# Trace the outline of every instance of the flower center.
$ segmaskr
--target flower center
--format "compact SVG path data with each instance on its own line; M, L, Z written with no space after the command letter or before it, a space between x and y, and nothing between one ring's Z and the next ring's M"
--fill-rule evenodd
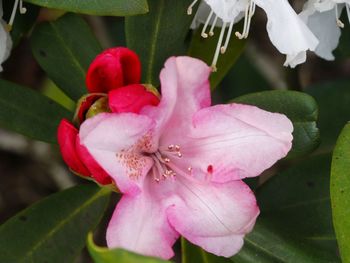
M19 9L20 14L24 14L28 11L27 10L24 6L23 8L23 0L15 0L15 1L11 15L10 19L8 23L8 31L11 31L15 18L17 11L18 7Z
M177 173L183 173L183 171L178 167L174 161L176 159L181 159L182 157L181 149L179 145L170 145L165 149L160 149L156 152L151 154L150 157L153 159L154 163L152 170L153 179L158 183L162 180L170 179L175 179ZM192 167L187 167L187 174L190 175L192 174Z
M336 4L335 6L335 10L336 22L338 26L338 27L343 28L344 28L344 24L340 19L340 13L338 8L339 4ZM347 16L350 24L350 5L345 3L345 9L346 7Z
M219 38L214 55L211 66L214 73L217 69L216 64L217 66L218 59L220 54L224 54L226 51L230 41L232 33L233 25L235 22L234 20L230 22L223 22L221 29ZM245 11L244 21L244 25L242 33L238 32L234 32L238 39L244 39L248 37L252 18L255 12L256 6L255 2L252 0L248 0L248 2ZM206 20L202 29L201 36L204 38L214 35L214 29L218 21L218 17L212 9ZM193 9L194 5L200 0L194 0L188 8L186 13L191 16ZM228 30L226 35L225 42L224 39L225 33L228 26ZM207 32L209 24L211 24L209 31Z

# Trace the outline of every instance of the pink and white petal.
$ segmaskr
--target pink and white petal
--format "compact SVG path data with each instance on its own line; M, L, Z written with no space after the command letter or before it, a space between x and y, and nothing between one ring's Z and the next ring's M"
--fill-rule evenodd
M292 137L293 126L290 120L284 115L265 111L253 106L238 104L231 104L227 105L219 105L204 109L195 114L193 120L194 127L191 133L191 142L186 145L181 145L183 164L186 165L183 169L190 166L210 175L213 182L223 182L257 176L270 167L277 161L286 156L291 148L293 136Z
M235 235L243 235L250 231L259 213L259 209L256 202L255 196L246 184L239 180L222 184L207 182L201 182L178 176L176 180L178 186L176 191L177 197L171 198L167 201L169 206L167 213L170 224L182 235L187 239L197 244L201 241L206 242L205 238L223 237L222 241L218 242L223 250L226 245L225 241L231 240L224 237ZM221 248L215 248L217 252ZM207 247L211 246L208 242Z
M201 247L208 252L209 252L218 256L229 257L231 257L239 252L242 247L244 243L244 235L228 235L228 236L206 237L200 237L200 236L192 238L191 242Z
M120 247L134 252L150 256L154 256L169 260L174 254L172 247L179 235L168 222L166 215L165 208L162 203L162 200L158 200L151 188L150 184L155 184L155 182L150 180L148 185L148 189L145 188L143 192L135 196L124 195L118 204L107 229L107 243L110 248ZM155 191L158 189L152 189Z
M211 70L203 61L190 57L171 57L166 61L165 65L160 74L161 90L162 95L160 104L156 107L145 107L140 113L147 115L153 119L157 120L157 127L158 135L154 138L161 138L167 142L169 138L180 137L185 134L190 124L192 115L200 109L206 107L210 106L211 102L209 81L208 80ZM164 129L167 132L163 133Z
M144 177L148 172L153 163L152 159L141 154L146 148L150 139L150 133L154 126L154 122L148 117L130 113L121 114L105 113L101 113L94 117L85 121L81 126L79 136L80 142L88 151L97 163L113 178L122 193L137 194L142 186Z

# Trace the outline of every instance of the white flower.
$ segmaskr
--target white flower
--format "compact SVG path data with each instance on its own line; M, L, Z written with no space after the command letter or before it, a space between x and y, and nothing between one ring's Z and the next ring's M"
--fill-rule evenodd
M3 69L2 68L2 63L9 57L12 46L12 41L9 32L10 31L14 21L16 12L19 4L19 9L21 14L25 14L26 10L23 6L23 4L22 0L15 0L15 1L12 13L8 24L2 19L3 15L3 11L2 0L0 0L0 73Z
M198 23L204 23L202 34L204 38L213 35L213 29L215 25L222 28L212 64L214 71L220 53L225 53L232 33L233 24L237 22L244 17L244 27L242 32L234 32L239 39L247 38L249 33L251 20L255 12L256 5L260 7L266 12L268 20L267 27L267 31L270 39L279 52L286 55L286 59L284 66L294 67L299 64L305 62L306 58L306 50L314 51L318 44L318 40L298 16L289 4L287 0L205 0L201 3L192 26L198 26ZM188 14L192 14L192 7L200 0L196 0L188 7ZM206 33L209 25L211 26L208 34ZM224 37L227 27L228 29L224 42Z
M350 0L309 0L304 6L303 11L299 15L301 18L308 26L316 36L320 42L315 51L317 55L327 60L334 60L333 50L338 46L339 40L341 33L340 28L344 28L344 24L339 18L345 6L348 17L350 23Z

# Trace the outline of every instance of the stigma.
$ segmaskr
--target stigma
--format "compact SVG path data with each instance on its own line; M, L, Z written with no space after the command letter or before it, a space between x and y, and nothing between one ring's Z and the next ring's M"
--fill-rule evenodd
M10 19L7 25L7 30L10 31L12 30L13 25L17 12L18 9L20 13L20 14L24 14L28 11L27 10L23 5L23 0L15 0L12 12L10 18Z
M229 45L235 21L228 22L222 21L221 31L219 36L211 66L213 72L217 71L217 65L220 54L225 54ZM255 12L256 6L254 0L248 0L245 10L244 20L244 24L242 32L235 32L235 36L239 39L246 39L249 34L251 24L251 20ZM201 32L201 37L206 38L214 36L214 29L218 22L220 18L215 14L213 10L211 10L205 22ZM192 14L193 8L199 0L194 0L190 5L187 10L187 14L190 15Z

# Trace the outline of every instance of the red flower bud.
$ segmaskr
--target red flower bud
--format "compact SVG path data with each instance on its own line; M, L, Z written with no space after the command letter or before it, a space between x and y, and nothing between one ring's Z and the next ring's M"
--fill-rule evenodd
M60 123L58 129L58 142L63 159L68 166L75 172L80 175L90 177L90 172L86 167L81 160L76 150L76 142L78 131L70 122L64 119Z
M139 59L137 55L132 51L126 48L122 47L119 47L106 50L97 56L90 66L87 73L86 79L86 83L89 93L107 93L112 90L117 88L131 84L139 83L141 78L141 64Z
M157 106L160 100L155 94L154 92L148 91L144 85L138 84L126 86L110 91L108 95L109 99L109 106L112 112L117 113L130 112L135 113L139 113L144 106L150 105Z
M74 118L74 123L76 123L80 124L86 119L86 115L89 110L94 103L99 99L107 95L99 93L94 93L92 94L88 94L80 98L78 102L77 101L77 106Z

